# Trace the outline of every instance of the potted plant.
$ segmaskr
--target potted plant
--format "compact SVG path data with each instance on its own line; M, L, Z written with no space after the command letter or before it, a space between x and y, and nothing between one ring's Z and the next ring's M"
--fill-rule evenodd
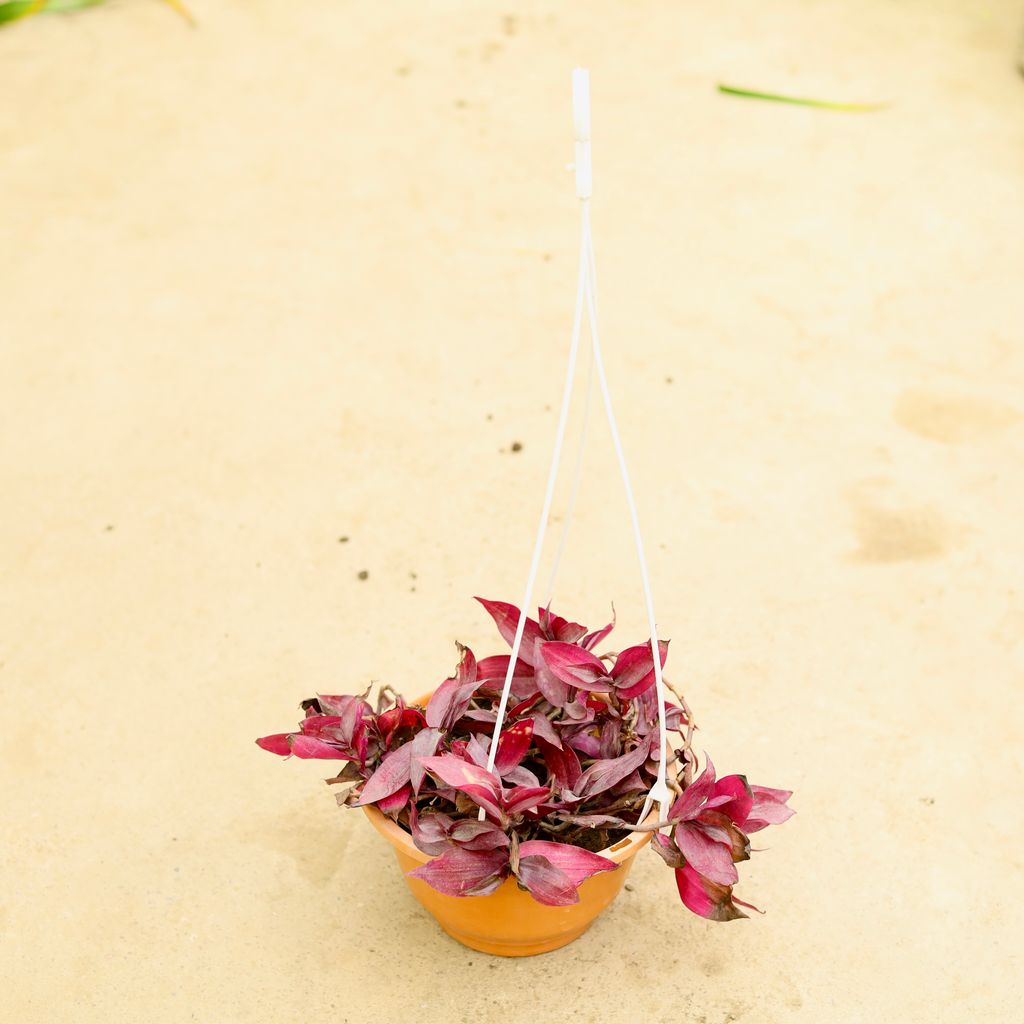
M580 935L619 892L636 854L647 844L672 868L681 901L697 915L720 922L740 918L751 905L733 895L738 863L750 858L749 834L790 818L789 791L752 785L740 774L718 778L709 757L700 773L692 744L695 722L684 698L672 688L677 703L665 702L666 737L660 734L652 645L642 644L614 652L595 653L612 631L614 621L595 632L542 608L537 619L525 619L521 652L511 676L510 696L491 771L486 768L510 655L477 658L463 646L456 672L423 698L409 703L388 687L381 688L374 708L363 695L317 696L301 702L305 715L297 731L260 738L259 746L277 755L345 761L340 773L326 782L347 787L336 795L339 805L362 808L378 831L390 841L413 894L452 936L472 948L504 955L528 955L558 948ZM667 744L673 800L663 821L656 808L640 820L655 778L662 744ZM513 647L520 611L508 603L478 599L494 620L502 637ZM663 665L668 643L658 644Z

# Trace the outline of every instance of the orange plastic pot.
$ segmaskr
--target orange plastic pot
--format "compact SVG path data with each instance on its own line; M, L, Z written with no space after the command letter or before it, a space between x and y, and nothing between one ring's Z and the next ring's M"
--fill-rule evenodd
M651 841L652 832L635 832L599 853L617 864L619 868L592 876L579 886L579 903L566 907L553 907L540 904L510 877L493 893L486 896L454 897L441 894L421 880L407 877L409 873L433 858L419 850L408 833L373 805L362 808L372 825L391 845L406 882L415 898L438 922L447 933L461 943L476 950L502 956L530 956L560 948L582 935L602 911L608 907L622 889L636 854ZM416 706L425 707L433 693L428 693L415 702Z
M528 956L551 951L567 944L581 935L620 892L632 865L633 858L651 839L651 832L635 832L600 853L619 865L617 869L594 875L579 886L579 903L566 907L551 907L539 903L527 892L519 889L514 879L509 878L492 894L485 896L454 897L441 894L421 880L408 877L408 873L433 858L416 848L410 835L374 806L362 808L373 825L391 844L408 886L419 903L429 911L448 934L466 946L487 953L505 956Z

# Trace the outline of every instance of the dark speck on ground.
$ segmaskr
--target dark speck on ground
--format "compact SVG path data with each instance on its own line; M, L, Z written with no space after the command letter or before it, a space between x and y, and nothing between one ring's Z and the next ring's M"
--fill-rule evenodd
M368 579L369 575L368 570L362 570L357 574L360 581Z
M518 452L522 450L523 446L521 442L516 441L511 444L511 452Z

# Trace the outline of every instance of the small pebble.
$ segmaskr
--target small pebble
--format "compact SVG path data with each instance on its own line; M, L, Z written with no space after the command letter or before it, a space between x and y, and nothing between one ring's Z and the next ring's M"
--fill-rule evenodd
M511 450L514 452L518 452L522 450L523 446L520 441L515 441L511 446Z
M358 574L358 580L364 580L368 579L369 574L367 570L361 570Z

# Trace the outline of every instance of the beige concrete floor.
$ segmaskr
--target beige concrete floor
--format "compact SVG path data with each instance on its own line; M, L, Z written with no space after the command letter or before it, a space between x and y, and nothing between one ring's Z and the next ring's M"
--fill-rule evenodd
M1024 454L1024 84L1011 67L1021 9L1013 2L616 4L310 3L194 1L196 31L155 0L121 0L72 18L41 17L0 31L0 202L5 235L0 301L1 1018L17 1022L576 1021L722 1022L1021 1022L1022 458ZM487 651L493 635L471 594L518 599L545 477L570 313L576 234L568 108L568 69L583 60L593 68L597 231L607 354L650 547L660 624L718 767L796 789L797 815L746 868L740 894L768 909L765 918L713 927L686 914L660 861L644 854L628 891L580 942L529 962L496 960L458 948L411 902L384 846L359 815L337 810L317 764L274 761L251 740L294 723L299 698L384 680L416 693L448 674L457 637ZM560 593L562 608L596 622L615 599L624 636L643 637L638 580L607 439L597 430ZM885 113L846 115L728 99L714 93L715 81L843 99L893 101Z

